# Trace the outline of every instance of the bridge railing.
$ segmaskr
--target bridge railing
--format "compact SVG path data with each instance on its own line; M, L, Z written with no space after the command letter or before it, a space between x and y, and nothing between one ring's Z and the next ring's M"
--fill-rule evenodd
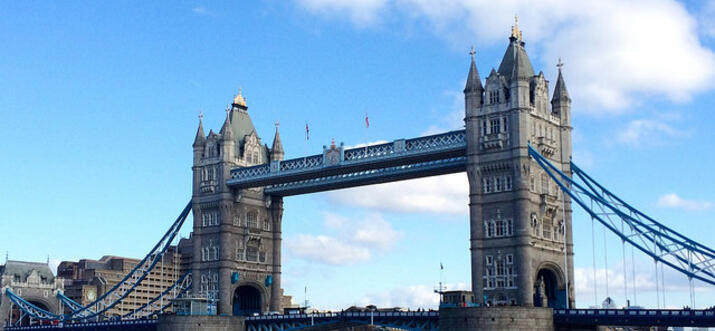
M421 155L436 154L447 151L466 149L466 130L458 130L439 134L408 139L399 139L392 142L345 149L342 146L338 147L324 148L323 154L319 154L285 160L254 166L231 169L231 177L228 181L229 185L237 185L251 182L261 184L260 180L284 175L294 175L304 173L310 173L334 166L369 166L360 168L361 170L370 169L369 164L375 164L375 168L383 165L377 162L410 157L417 157ZM326 154L334 148L340 152L338 160L326 160Z

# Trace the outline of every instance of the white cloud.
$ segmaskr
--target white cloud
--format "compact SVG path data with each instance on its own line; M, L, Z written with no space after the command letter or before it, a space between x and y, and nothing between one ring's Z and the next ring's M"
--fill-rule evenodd
M684 199L680 197L674 193L670 193L661 196L658 200L657 204L659 207L683 209L692 211L696 211L707 210L713 207L713 203L708 201L688 200Z
M468 211L468 203L469 187L465 173L454 174L416 179L412 180L353 188L326 193L329 199L339 204L392 212L426 213L460 215L466 215Z
M434 292L434 288L426 285L412 285L401 287L378 293L370 293L359 300L360 306L366 306L372 304L378 307L397 307L414 309L421 308L438 308L439 304L439 295ZM459 283L457 284L448 284L446 285L449 290L469 290L469 284Z
M665 122L659 120L645 119L637 119L630 122L626 128L617 135L618 141L634 146L639 146L646 143L649 144L659 144L663 142L663 138L670 139L684 135L681 131L674 128Z
M348 16L353 24L359 27L364 27L375 22L378 18L380 10L384 8L388 0L352 0L348 1L342 0L296 0L303 8L313 13L326 16L337 15L342 16L344 15Z
M216 14L208 9L204 6L203 5L199 5L192 8L192 12L200 16L216 16Z
M599 114L624 112L630 106L648 97L663 96L675 102L686 101L695 93L711 88L715 75L715 55L698 40L698 25L695 17L687 12L683 5L673 0L638 0L634 1L602 0L569 1L565 0L530 1L526 0L507 1L467 0L432 1L428 0L376 0L370 1L298 0L308 11L350 16L357 25L364 26L368 23L374 23L382 16L404 12L412 21L425 22L436 35L462 47L471 43L475 39L483 45L504 43L512 22L513 13L520 13L520 25L527 43L540 46L531 48L532 60L552 65L561 57L568 65L563 69L568 87L577 109ZM711 16L704 19L705 30L709 33L712 20ZM545 71L554 73L554 67L548 66ZM484 74L489 68L481 68Z
M291 255L305 259L326 264L335 265L341 265L357 263L369 260L371 256L370 251L367 247L352 245L332 237L321 235L300 234L286 239L285 244L286 250Z
M711 38L715 38L715 0L706 1L700 13L700 20L703 32L707 36Z
M334 236L303 234L287 238L285 242L287 252L292 256L316 262L332 265L344 265L367 261L371 259L373 251L388 251L394 243L402 238L403 234L393 229L390 223L386 221L378 214L371 214L360 220L352 220L336 214L326 213L324 224L327 229L336 232Z

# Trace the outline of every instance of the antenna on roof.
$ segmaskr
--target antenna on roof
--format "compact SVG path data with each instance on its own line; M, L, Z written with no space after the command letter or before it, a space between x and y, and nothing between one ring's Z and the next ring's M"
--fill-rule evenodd
M7 265L7 263L9 259L9 251L6 251L6 258L5 262Z

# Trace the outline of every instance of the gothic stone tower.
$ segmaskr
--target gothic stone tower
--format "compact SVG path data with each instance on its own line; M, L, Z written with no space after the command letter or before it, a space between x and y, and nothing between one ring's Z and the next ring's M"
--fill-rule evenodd
M272 149L262 144L249 116L245 100L239 91L227 113L226 119L219 133L210 132L205 137L201 120L193 146L193 187L192 204L194 221L193 232L193 254L192 271L195 293L218 299L218 314L239 315L262 311L277 311L281 309L281 238L282 198L264 195L262 188L233 191L226 184L231 168L262 164L282 159L284 155L277 126Z
M548 101L548 82L542 73L534 74L519 27L514 25L508 46L498 70L492 69L483 86L474 61L474 52L465 90L465 119L468 143L468 165L467 170L470 186L470 222L472 285L477 302L493 304L516 304L522 306L538 306L565 307L567 280L569 304L573 306L573 260L570 201L528 154L529 143L563 171L570 175L571 138L570 101L560 69L552 100Z

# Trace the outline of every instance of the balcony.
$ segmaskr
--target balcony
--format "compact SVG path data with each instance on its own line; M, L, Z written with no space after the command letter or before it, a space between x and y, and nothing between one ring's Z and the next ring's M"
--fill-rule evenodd
M483 150L488 150L501 149L508 144L508 140L509 136L508 133L502 132L498 132L500 133L495 133L480 137L480 144Z
M543 137L538 137L536 140L536 145L541 154L547 157L549 157L553 156L556 150L556 141L542 136Z
M200 189L202 193L210 193L215 192L217 184L217 180L202 180L200 183Z

